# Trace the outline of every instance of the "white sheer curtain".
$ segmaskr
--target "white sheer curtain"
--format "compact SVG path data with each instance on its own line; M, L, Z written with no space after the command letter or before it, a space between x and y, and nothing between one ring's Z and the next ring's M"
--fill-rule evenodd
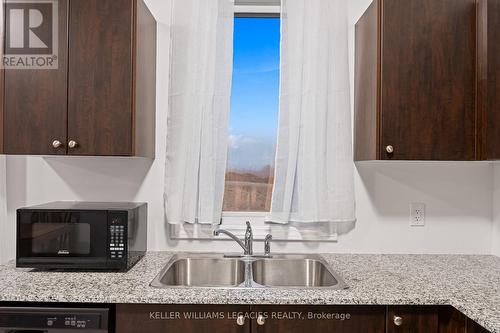
M169 101L169 109L167 131L166 175L164 195L167 222L173 224L190 223L213 224L220 222L224 188L224 177L226 165L232 72L234 5L233 0L172 0L171 47Z
M315 229L325 227L327 233L335 233L336 222L349 222L355 220L355 208L353 182L352 137L349 92L347 0L282 0L281 88L279 125L275 177L271 212L268 218L268 222L283 223L294 223L305 228Z
M6 251L5 247L8 242L5 241L5 239L1 239L2 237L6 237L7 211L6 182L6 160L5 156L0 156L0 264L7 260L6 255Z

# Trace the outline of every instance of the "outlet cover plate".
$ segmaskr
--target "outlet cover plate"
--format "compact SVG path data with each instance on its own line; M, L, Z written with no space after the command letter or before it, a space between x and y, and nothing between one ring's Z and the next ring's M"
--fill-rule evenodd
M425 204L421 203L411 203L410 206L410 226L425 226Z

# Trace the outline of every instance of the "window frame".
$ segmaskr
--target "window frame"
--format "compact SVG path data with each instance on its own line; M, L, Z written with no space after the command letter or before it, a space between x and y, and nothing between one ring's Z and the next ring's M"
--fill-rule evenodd
M287 225L273 224L266 223L265 219L269 212L239 212L223 211L221 220L218 226L226 230L231 232L240 238L244 238L246 227L245 222L250 221L252 225L254 240L263 241L268 234L273 234L273 241L312 241L335 242L338 240L337 234L334 234L316 239L304 239L301 233L295 227ZM171 239L176 240L211 240L215 238L213 234L213 226L209 225L191 224L186 223L181 225L169 225L169 234ZM281 7L274 5L238 5L238 0L236 0L235 11L235 18L281 18Z
M280 13L270 13L272 12L267 13L263 13L245 12L241 12L239 13L235 13L235 18L274 18L272 19L280 18Z
M280 18L281 12L281 7L273 5L238 5L236 0L235 11L235 18Z
M227 211L223 211L220 225L223 225L226 230L236 229L237 230L240 225L244 226L246 221L251 221L254 233L254 238L261 239L263 240L270 231L271 227L265 223L267 212L247 212ZM235 18L280 18L281 14L281 10L280 6L258 5L238 5L236 0L235 11ZM241 235L236 236L244 236L244 229Z

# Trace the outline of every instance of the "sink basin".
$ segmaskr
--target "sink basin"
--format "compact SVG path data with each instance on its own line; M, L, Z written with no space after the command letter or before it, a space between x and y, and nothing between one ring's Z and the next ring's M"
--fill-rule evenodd
M297 259L269 259L257 260L252 263L253 277L254 281L258 284L273 287L303 287L307 288L322 287L332 287L339 286L339 281L323 262L316 259L301 258Z
M194 254L185 253L176 255L172 258L152 282L151 286L158 288L191 287L248 288L263 288L267 287L282 288L315 288L344 289L348 287L337 274L331 270L326 261L318 255L277 255L267 258L249 256L225 258L223 254Z
M158 288L176 286L193 287L235 287L241 284L245 281L245 262L235 259L224 259L221 255L220 258L200 258L192 257L182 258L174 257L161 273L155 279L151 285Z

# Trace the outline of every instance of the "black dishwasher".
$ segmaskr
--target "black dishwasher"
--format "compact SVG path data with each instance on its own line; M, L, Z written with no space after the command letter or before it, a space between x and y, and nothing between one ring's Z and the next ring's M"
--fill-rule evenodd
M105 308L61 308L39 307L0 307L0 333L67 333L79 331L87 333L107 333L109 326L109 309Z

